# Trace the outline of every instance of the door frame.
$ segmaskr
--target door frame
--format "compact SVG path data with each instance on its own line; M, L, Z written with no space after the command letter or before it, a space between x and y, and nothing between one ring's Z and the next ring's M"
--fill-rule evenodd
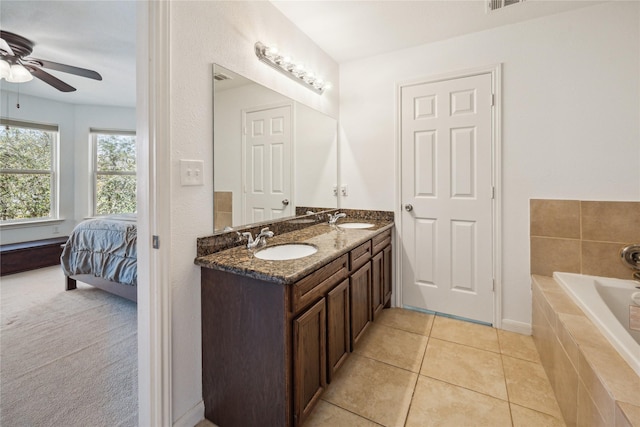
M163 171L171 171L170 145L170 2L138 2L137 7L136 98L138 190L137 200L138 212L138 282L146 286L138 286L138 425L172 426L171 341L170 254L170 193L161 189L170 188L171 176ZM158 249L152 247L152 236L159 236L161 243Z
M402 231L403 227L402 214L402 153L401 96L403 88L411 85L433 83L485 74L491 74L493 101L491 132L492 136L491 146L492 150L492 184L494 188L494 196L492 204L492 246L494 289L494 300L493 327L502 329L502 167L501 154L502 140L501 132L502 126L502 93L502 64L500 63L480 67L441 74L396 83L396 207L394 211L396 230L396 249L394 259L395 265L394 306L402 307L402 272L403 246Z
M246 118L247 114L259 111L267 110L289 106L290 108L290 130L291 134L290 143L290 166L288 171L290 184L290 190L289 205L293 211L292 215L295 215L295 185L294 180L295 150L295 107L293 102L279 102L277 103L269 104L247 108L241 110L241 136L242 140L241 149L241 187L242 191L241 204L242 223L246 225L246 199L247 189L246 174L247 170L246 163L247 158L246 149L246 131L247 133Z

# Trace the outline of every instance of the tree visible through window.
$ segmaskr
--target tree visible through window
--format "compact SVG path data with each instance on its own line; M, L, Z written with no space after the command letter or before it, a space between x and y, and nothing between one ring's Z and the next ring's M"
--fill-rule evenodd
M94 146L95 175L94 190L95 197L94 210L94 215L103 215L119 213L131 213L136 212L136 150L135 135L125 132L104 133L93 132Z
M57 146L57 127L53 126L32 124L11 121L3 119L0 128L0 218L1 222L52 218L56 218L57 214L55 207L56 189L55 169L56 170L55 154Z

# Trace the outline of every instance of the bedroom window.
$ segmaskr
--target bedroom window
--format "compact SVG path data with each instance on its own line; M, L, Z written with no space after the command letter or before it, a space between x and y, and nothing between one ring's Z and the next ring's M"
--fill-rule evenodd
M93 149L93 216L136 212L136 147L135 132L129 131L96 130L91 128L91 137Z
M54 125L39 124L19 121L2 118L0 122L0 224L4 224L52 219L57 219L58 214L57 203L58 181L57 177L58 153L58 127Z

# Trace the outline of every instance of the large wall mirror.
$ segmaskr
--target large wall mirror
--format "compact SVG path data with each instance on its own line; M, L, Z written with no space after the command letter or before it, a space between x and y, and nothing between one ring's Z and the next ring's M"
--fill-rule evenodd
M214 92L214 230L218 231L228 227L237 227L258 222L294 216L296 206L323 208L337 208L337 198L333 190L337 183L337 121L330 117L254 82L224 67L213 64Z

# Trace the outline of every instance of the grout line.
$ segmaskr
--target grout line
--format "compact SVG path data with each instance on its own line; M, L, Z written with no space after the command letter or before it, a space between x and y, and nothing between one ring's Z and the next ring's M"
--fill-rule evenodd
M360 418L362 418L382 427L384 427L383 425L363 415L346 408L343 407L336 403L332 402L329 401L323 398L319 399L330 405L334 406L352 414Z

